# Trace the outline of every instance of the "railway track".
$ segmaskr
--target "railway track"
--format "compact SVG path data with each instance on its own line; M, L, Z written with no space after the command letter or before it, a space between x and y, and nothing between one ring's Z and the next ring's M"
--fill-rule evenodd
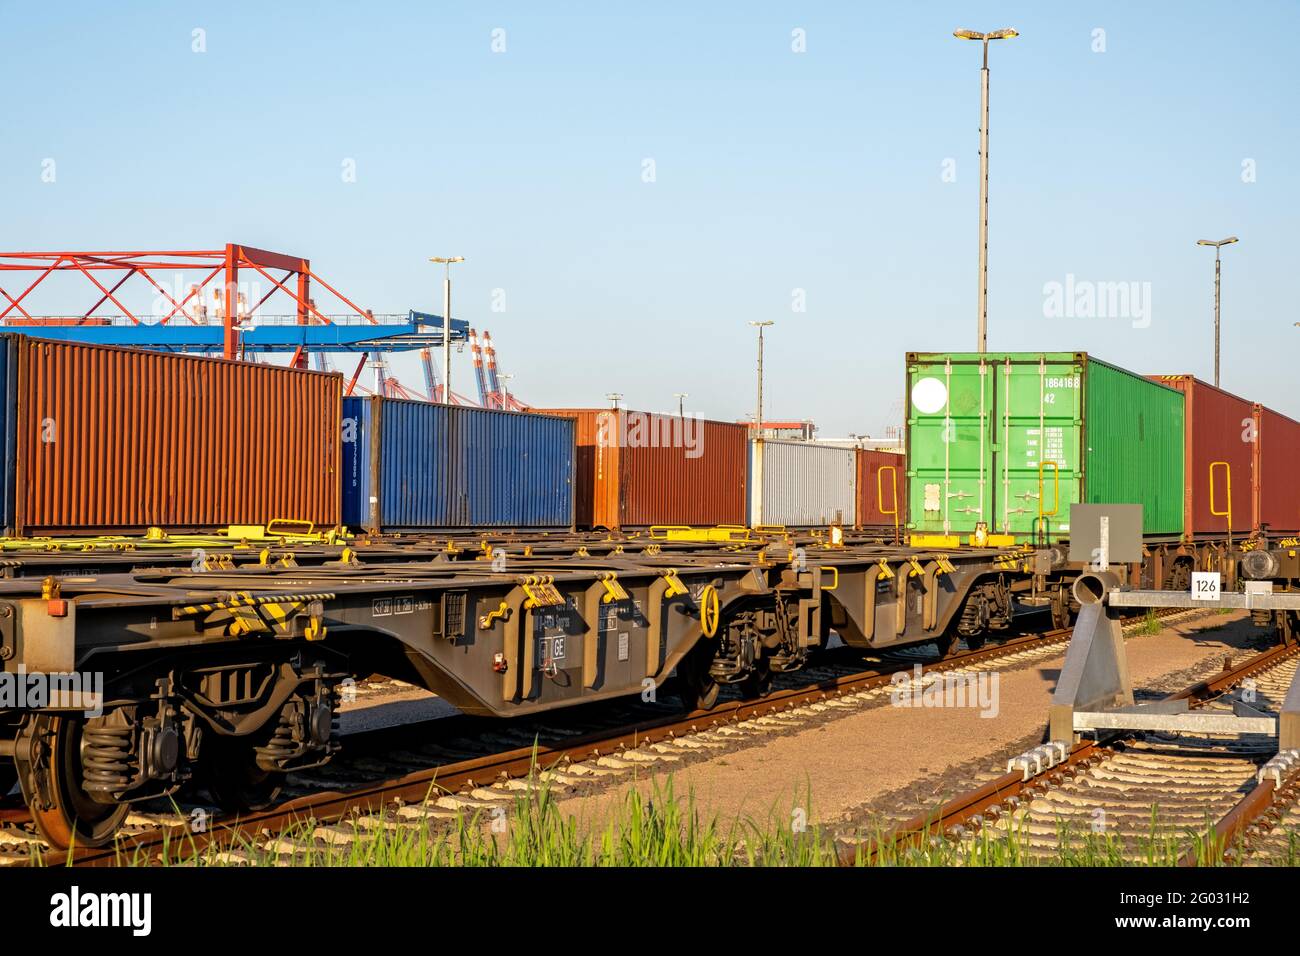
M771 733L800 728L806 721L887 701L901 672L911 681L918 663L923 676L941 672L1012 667L1058 653L1071 636L1068 629L1054 629L930 660L917 648L903 648L868 669L845 647L842 659L829 652L828 662L779 679L768 696L757 700L725 699L709 710L663 712L670 703L617 702L508 722L457 714L351 734L345 737L345 751L329 765L291 776L282 801L268 809L229 819L201 801L179 800L169 810L133 813L113 847L50 851L28 825L30 817L21 809L0 812L0 865L100 866L153 860L180 847L194 854L213 848L217 858L238 861L246 855L239 848L264 845L287 855L308 849L280 843L276 834L311 823L316 839L332 843L356 838L357 827L425 826L453 820L466 812L491 812L542 782L559 791L621 777L636 769L660 768L758 742ZM1161 612L1160 618L1184 618L1189 612ZM1125 625L1130 634L1141 630L1142 620Z
M636 768L667 765L743 745L817 717L852 710L889 697L896 673L912 673L919 663L924 673L1012 666L1054 654L1069 638L1069 630L1050 630L928 661L909 648L867 669L831 663L788 676L761 700L723 699L713 709L674 713L636 704L606 705L508 723L458 715L350 735L337 762L291 778L290 798L266 810L231 819L212 815L202 833L194 830L192 814L198 804L181 803L170 813L133 815L114 846L65 852L48 850L25 828L21 813L0 824L0 863L91 866L147 861L183 845L191 854L211 848L225 859L241 859L240 847L265 844L287 855L307 848L280 844L274 835L310 822L316 839L330 842L356 838L357 828L427 825L453 819L465 812L490 811L543 782L560 790L622 776ZM17 830L26 835L7 845Z
M914 817L880 838L841 847L841 863L883 863L938 851L938 858L954 864L988 857L990 844L1003 862L1061 863L1063 852L1088 852L1092 861L1119 863L1162 862L1190 866L1245 862L1275 864L1296 862L1300 829L1300 760L1269 762L1276 751L1276 738L1260 735L1126 733L1071 747L1049 743L1010 763L1006 772L948 801L936 811ZM1262 714L1276 713L1300 663L1300 648L1291 643L1269 649L1166 698L1188 700L1194 708L1210 713L1232 713L1243 704Z

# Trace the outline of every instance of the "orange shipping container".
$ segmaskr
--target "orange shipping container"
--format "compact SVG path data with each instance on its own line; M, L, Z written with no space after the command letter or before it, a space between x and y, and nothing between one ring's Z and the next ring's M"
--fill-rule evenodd
M899 453L865 449L857 449L857 522L859 527L887 526L892 529L896 521L893 511L897 511L897 523L901 528L906 526L906 472L903 455Z
M1147 377L1183 392L1184 398L1184 538L1221 537L1229 532L1227 512L1231 512L1232 535L1247 535L1257 524L1257 483L1259 476L1257 461L1260 447L1257 441L1254 404L1189 375L1153 375Z
M743 524L745 520L748 426L686 417L610 409L552 409L547 413L575 417L578 423L575 486L575 519L579 527L615 529L656 525L698 525Z
M276 519L297 519L328 527L340 519L339 440L342 376L264 365L112 347L47 341L14 336L10 347L18 352L15 427L16 466L14 528L20 534L141 531L152 526L178 530L216 529L231 524L264 524Z
M1270 536L1300 533L1300 423L1288 417L1261 405L1256 405L1257 423L1256 445L1259 463L1258 520Z

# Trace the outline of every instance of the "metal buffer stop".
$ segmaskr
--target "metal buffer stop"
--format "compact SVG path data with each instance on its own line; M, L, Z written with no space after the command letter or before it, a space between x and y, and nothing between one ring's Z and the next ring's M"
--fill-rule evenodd
M1234 714L1193 711L1187 699L1135 703L1119 616L1120 608L1241 608L1256 611L1300 611L1300 592L1274 592L1271 581L1247 581L1245 592L1220 591L1218 573L1194 573L1190 591L1123 589L1116 574L1108 569L1110 559L1120 551L1119 560L1141 545L1134 529L1142 524L1116 519L1116 506L1093 506L1099 511L1102 544L1092 568L1075 581L1073 592L1080 609L1050 710L1050 740L1074 743L1078 734L1121 730L1262 735L1277 736L1281 752L1300 748L1300 671L1291 683L1279 714L1266 713L1238 700L1233 701Z

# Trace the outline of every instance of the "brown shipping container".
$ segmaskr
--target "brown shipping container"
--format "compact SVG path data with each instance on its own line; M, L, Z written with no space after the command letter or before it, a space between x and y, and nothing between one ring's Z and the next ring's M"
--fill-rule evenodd
M1257 421L1257 445L1260 465L1258 470L1260 475L1258 509L1259 520L1270 535L1291 534L1300 532L1300 422L1260 405L1256 405Z
M179 530L215 529L231 524L265 524L275 519L304 520L328 528L340 519L340 460L342 376L248 363L128 349L21 338L17 400L17 458L15 526L18 533L138 531L154 526Z
M886 526L892 528L895 523L895 516L881 509L898 509L897 521L900 528L906 526L905 506L907 497L906 474L903 454L874 450L858 449L856 478L857 488L857 523L859 527ZM886 471L880 475L881 467L893 468L894 472ZM883 500L879 495L883 489Z
M1152 375L1151 379L1181 391L1185 397L1184 432L1184 478L1183 525L1185 538L1223 536L1228 530L1228 516L1212 514L1211 504L1220 512L1231 510L1233 535L1248 535L1257 525L1256 507L1258 471L1256 464L1257 444L1254 440L1254 406L1251 402L1217 388L1190 375ZM1228 470L1216 465L1211 479L1211 464L1226 461ZM1231 508L1228 504L1229 479L1231 486ZM1213 485L1213 503L1211 499L1211 480Z
M614 529L658 525L698 525L741 524L745 523L748 428L744 425L613 409L550 409L545 412L577 418L575 517L578 527Z

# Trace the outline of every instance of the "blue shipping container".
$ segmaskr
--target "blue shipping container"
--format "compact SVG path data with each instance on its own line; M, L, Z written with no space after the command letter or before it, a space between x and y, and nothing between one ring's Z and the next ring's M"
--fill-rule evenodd
M372 530L409 531L464 528L541 529L572 528L576 421L552 416L377 398L345 398L343 404L343 522Z

